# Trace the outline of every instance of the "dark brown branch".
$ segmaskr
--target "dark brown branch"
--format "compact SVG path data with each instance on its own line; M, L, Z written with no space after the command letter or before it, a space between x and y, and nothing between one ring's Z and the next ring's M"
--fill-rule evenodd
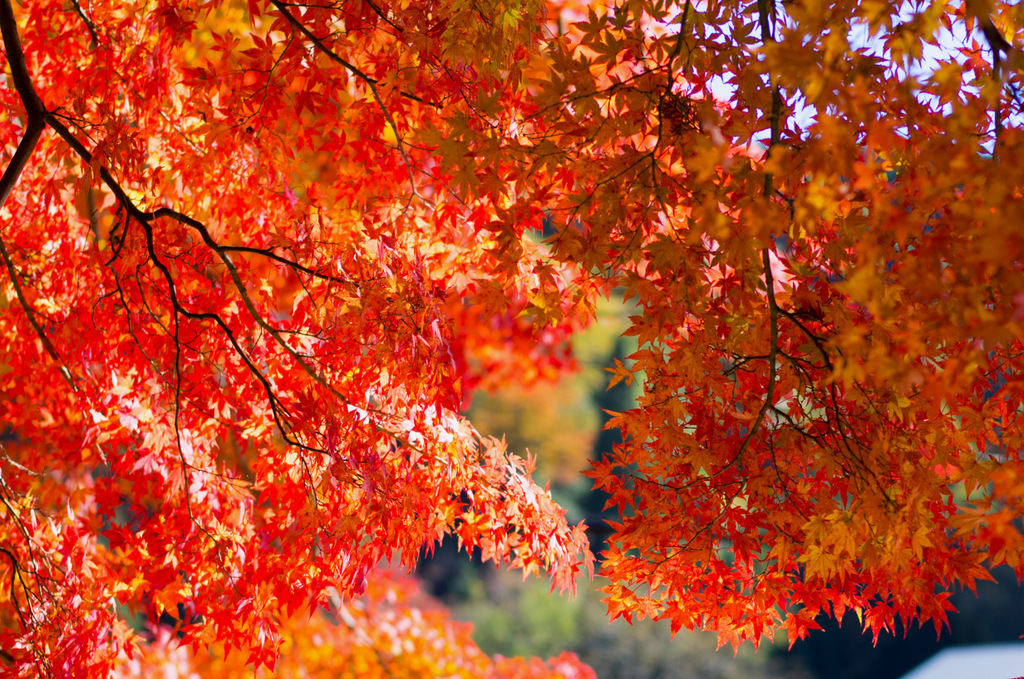
M1002 90L1001 55L1010 53L1013 47L1004 37L988 16L981 16L979 20L981 29L992 53L993 65L993 77L997 86L996 99L994 103L994 134L992 156L994 160L998 158L998 147L1003 125L1001 108Z
M100 166L100 178L111 191L119 203L126 211L128 217L140 223L147 223L155 218L165 217L173 219L192 228L198 232L206 245L219 254L234 251L257 254L279 262L296 270L321 279L336 282L349 282L344 279L322 273L276 254L270 249L264 249L221 245L214 240L207 227L201 222L170 208L160 208L151 212L144 212L136 207L105 166ZM72 148L81 159L88 163L92 163L92 154L56 116L47 114L46 121ZM123 233L119 245L124 242L127 233Z
M669 58L667 65L667 69L669 81L668 88L670 91L675 81L673 69L673 65L675 60L680 54L685 43L690 52L689 46L685 38L690 10L691 10L691 0L686 0L679 24L679 32L676 39L676 44Z
M771 73L768 74L769 83L772 87L772 105L770 115L770 139L766 157L766 161L770 158L772 149L780 143L781 137L781 119L783 102L779 85L771 85ZM776 17L775 0L758 0L757 4L758 8L762 42L766 44L775 41L774 32ZM773 177L770 172L765 172L763 195L767 198L774 194Z
M225 252L236 252L254 254L259 255L283 264L295 270L306 274L312 277L333 282L342 283L348 283L352 281L323 273L300 264L299 263L274 253L272 248L256 248L240 246L220 246L220 251ZM354 283L352 284L358 286L358 284Z
M17 23L9 0L0 0L0 32L15 88L25 107L27 115L24 131L24 135L0 180L0 207L5 203L28 161L45 126L45 109L41 100L35 90L28 72L26 61L17 30Z
M38 141L45 126L45 116L43 112L34 113L29 111L24 131L24 135L18 145L0 180L0 207L5 203L23 171ZM1 4L7 0L0 0ZM30 93L34 95L34 90Z
M365 3L369 5L374 12L390 26L400 33L404 33L404 29L393 22L382 10L376 3L371 0L364 0Z
M0 29L13 83L27 113L23 136L0 180L0 206L4 205L25 168L46 124L46 110L33 85L28 69L18 33L16 20L9 0L0 0ZM0 237L0 252L17 297L31 326L39 338L45 350L55 362L59 364L62 375L73 389L77 389L68 366L61 358L45 333L23 291L16 268L5 240Z
M159 218L173 219L197 231L206 245L217 254L231 276L235 289L253 320L316 383L346 404L350 401L333 386L301 355L286 342L281 332L269 324L257 310L237 269L226 253L236 251L261 255L314 277L335 282L349 282L343 279L318 272L266 249L224 246L216 242L204 224L169 207L145 212L133 202L106 166L99 166L99 176L125 212L125 221L117 251L127 239L127 230L133 220L145 230L148 255L168 286L168 293L174 314L201 321L212 321L219 327L234 350L266 392L275 424L286 442L302 450L326 455L328 451L305 444L290 435L287 409L274 393L272 386L242 347L228 324L218 314L189 311L179 300L173 275L157 253L152 222ZM92 164L94 156L56 114L47 111L33 88L17 33L17 26L9 0L0 0L0 27L12 72L12 79L28 113L25 136L0 181L2 196L6 199L22 171L44 127L48 124L85 163ZM51 356L60 361L20 291L16 272L4 246L2 250L14 285L29 318ZM397 128L376 92L375 81L350 65L345 65L369 85L397 135ZM299 30L333 58L337 56L328 50L283 8L283 3L275 4ZM400 439L400 434L382 425L381 430ZM395 416L382 411L373 410L386 419L394 420ZM71 382L69 370L64 376ZM406 155L399 139L400 150Z
M774 294L774 278L771 268L770 251L767 247L762 249L761 254L769 313L769 330L770 344L767 358L769 370L766 398L734 458L739 459L757 434L769 409L774 407L774 400L777 377L777 360L779 352L778 339L778 317L780 311ZM758 6L762 37L765 43L774 40L774 24L775 20L773 0L758 0ZM769 157L772 148L778 144L780 139L781 94L777 85L772 90L773 103L770 118L770 143L768 151ZM770 172L766 172L764 182L764 197L769 200L773 194L773 179Z
M76 12L85 24L90 34L90 43L93 50L99 46L99 40L97 31L95 26L86 14L80 4L79 0L71 0L71 3Z
M100 166L99 171L100 177L104 184L111 190L117 201L132 219L141 222L146 220L146 214L137 208L105 166ZM63 123L59 118L49 112L46 116L46 122L75 152L85 162L91 164L93 155L74 135Z
M14 605L22 626L23 631L27 631L29 627L16 594L15 584L16 578L22 580L22 586L25 587L25 583L21 577L21 567L14 554L4 547L0 547L0 552L3 552L10 560L12 571L9 588L10 597Z
M789 311L780 309L780 313L790 320L793 324L797 326L805 336L809 339L824 362L824 367L830 371L834 369L828 353L822 342L822 338L815 334L800 321L796 314Z
M36 317L35 312L25 296L19 280L19 274L14 264L9 251L4 240L0 237L0 253L20 304L25 312L27 318L40 340L43 347L47 353L58 365L61 374L74 391L77 387L72 376L70 369L57 352Z
M268 396L275 422L285 441L301 449L322 454L327 452L306 445L290 437L279 410L282 406L274 394L271 385L244 351L225 321L216 314L191 312L184 308L178 300L172 274L156 254L151 225L152 220L162 217L174 219L196 230L206 245L216 252L229 269L236 287L247 309L259 325L273 336L279 345L283 347L315 381L338 395L280 336L278 332L267 324L254 308L245 287L222 246L215 241L204 224L170 208L162 208L152 212L144 212L137 207L105 166L101 166L99 172L101 179L110 190L126 213L126 218L138 222L146 232L148 253L169 287L170 301L175 312L194 320L213 320L221 329L250 372L262 385ZM92 154L55 115L46 115L46 121L87 164L92 162ZM270 258L292 265L290 261L275 255ZM314 273L306 267L300 267L307 272ZM122 233L122 243L126 238L126 233Z
M994 24L990 16L979 16L978 19L981 30L993 52L1000 52L1008 54L1012 51L1013 47L1005 38L999 30Z
M45 111L45 107L35 91L28 69L18 33L16 20L9 0L0 0L0 33L3 39L5 52L10 69L13 82L30 118L41 118Z
M762 263L764 270L766 290L769 312L769 328L770 342L769 351L766 359L769 367L767 390L764 401L760 408L756 417L735 456L735 460L740 459L758 432L769 409L774 407L775 388L777 380L777 361L779 352L778 341L778 321L779 311L774 292L774 278L771 270L769 249L765 247L762 251Z
M775 40L774 33L776 14L775 0L757 0L758 13L762 42L766 44Z
M348 283L348 280L322 273L274 253L272 248L265 249L240 246L228 246L217 243L212 237L207 227L201 222L170 208L161 208L149 213L142 213L147 217L167 217L193 228L198 232L206 245L216 252L220 253L233 252L240 252L259 255L283 264L293 269L322 280L340 283Z

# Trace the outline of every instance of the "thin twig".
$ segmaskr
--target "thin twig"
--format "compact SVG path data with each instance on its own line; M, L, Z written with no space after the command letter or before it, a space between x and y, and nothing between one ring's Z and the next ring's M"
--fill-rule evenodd
M778 334L778 322L779 310L774 291L774 278L771 268L770 251L767 247L762 249L761 254L769 313L769 324L770 344L768 354L769 375L765 399L756 416L734 459L739 459L750 444L761 426L768 410L774 407L774 393L777 380ZM759 17L763 42L774 41L774 5L772 0L758 0ZM770 142L768 152L769 157L772 148L780 142L781 96L778 86L774 86L772 92L773 103L770 118ZM771 172L766 172L764 182L764 196L769 199L773 194L773 178ZM773 3L770 11L768 3Z
M84 11L80 4L79 0L71 0L71 3L76 12L85 24L90 34L91 40L90 39L91 47L94 49L99 46L98 34L95 26Z

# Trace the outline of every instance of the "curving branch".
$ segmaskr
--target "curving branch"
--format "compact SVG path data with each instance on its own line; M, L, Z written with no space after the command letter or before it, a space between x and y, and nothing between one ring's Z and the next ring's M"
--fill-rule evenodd
M674 68L675 59L680 55L684 44L687 48L688 54L692 56L692 49L687 42L685 38L689 16L691 9L691 0L686 0L684 8L679 21L679 31L676 37L676 43L669 57L666 68L669 81L668 89L671 90L675 83ZM687 68L689 65L689 55L687 61Z
M9 0L0 0L0 30L14 86L25 107L27 116L23 136L0 179L0 207L3 206L24 170L46 124L47 111L35 90L29 73L18 33L16 20ZM39 338L44 349L59 366L61 374L73 389L77 388L69 368L60 356L42 328L31 305L25 295L19 279L19 275L5 240L0 236L0 253L19 302L31 326Z
M223 246L214 240L207 227L201 222L170 208L162 208L149 212L139 209L105 166L101 166L99 172L102 181L111 191L130 219L140 224L146 232L149 255L161 272L169 287L172 306L176 312L196 320L215 320L249 368L250 372L259 379L270 395L270 385L242 349L224 321L216 314L190 312L183 307L177 298L173 277L170 271L156 255L151 223L155 219L170 218L195 230L207 246L216 253L229 272L235 288L245 307L254 320L303 370L315 382L343 402L348 403L348 399L341 394L301 356L289 345L280 332L266 321L255 307L236 267L226 253L232 249L257 253L312 275L338 282L347 282L342 279L322 274L277 255L271 251L252 248L234 248ZM69 145L84 162L92 163L92 154L57 117L51 114L46 116L46 121ZM294 443L287 435L279 419L277 423L288 443ZM273 396L271 403L280 403ZM122 244L126 234L122 234ZM322 453L327 452L311 449Z
M72 6L85 25L90 35L90 44L93 49L96 49L99 45L98 31L95 25L83 9L79 1L80 0L70 0Z
M0 552L4 553L10 561L12 570L9 587L9 595L13 603L22 626L22 629L28 631L29 625L23 612L19 601L16 595L16 580L20 580L23 588L28 594L28 589L21 575L22 571L19 563L13 552L4 547L0 546Z
M42 129L42 118L46 111L42 102L35 90L28 70L18 31L16 18L9 0L0 0L0 31L14 86L26 108L29 118L27 128L37 125L40 133ZM0 194L0 203L5 201L9 192L9 187L6 192ZM25 159L17 168L18 173L24 166Z

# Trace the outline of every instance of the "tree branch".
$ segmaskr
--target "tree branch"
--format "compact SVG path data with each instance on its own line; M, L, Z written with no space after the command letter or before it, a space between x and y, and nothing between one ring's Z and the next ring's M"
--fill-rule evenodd
M779 309L774 292L774 277L771 269L770 252L768 247L761 249L761 255L769 313L769 323L770 345L767 359L769 366L769 374L765 400L741 445L734 459L739 459L749 446L762 424L767 411L774 406L774 395L777 378L777 360L779 352L778 339L778 323ZM766 43L774 40L774 0L758 0L758 6L762 40ZM772 110L770 116L770 142L768 152L769 157L772 148L779 143L782 100L778 85L772 88ZM764 196L769 199L773 194L773 178L771 172L766 172L764 182Z
M3 39L7 60L11 70L12 79L16 89L30 117L30 124L33 117L41 119L45 111L45 107L35 91L27 66L17 27L17 22L9 0L0 0L0 33ZM2 198L7 198L5 193Z
M163 208L154 212L144 212L137 207L105 166L100 166L99 175L126 213L126 222L121 240L123 245L130 218L141 224L147 231L151 255L170 286L171 302L175 312L197 320L214 320L225 333L233 347L267 391L276 423L285 440L303 449L325 453L291 439L278 411L279 404L269 384L242 349L226 323L216 314L198 314L185 310L177 300L172 275L154 254L150 221L160 217L169 217L196 229L207 245L217 253L230 271L237 290L259 326L269 333L314 380L343 400L347 401L304 361L255 310L240 276L223 249L211 236L203 224L171 209ZM92 163L93 155L55 115L45 110L32 85L17 32L17 25L9 0L0 0L0 28L16 88L29 114L25 134L0 181L0 206L5 202L28 160L45 126L49 125L85 163ZM20 285L17 272L5 242L0 238L0 251L20 303L47 352L61 367L61 372L72 388L76 388L70 371L45 334L29 304ZM324 275L270 252L246 248L309 274L336 281L341 279Z
M21 576L21 567L14 554L9 550L0 546L0 552L4 553L10 560L12 571L9 587L9 594L21 623L23 631L27 631L29 627L17 597L15 585L16 579L20 579L27 593L27 588Z
M237 353L246 364L251 374L261 383L268 395L275 423L286 441L300 449L323 454L328 452L299 442L289 436L289 429L278 412L283 406L274 394L271 385L244 351L224 320L218 314L193 312L184 308L178 300L172 274L157 256L152 236L152 220L160 218L169 218L190 227L199 233L205 244L216 253L230 274L235 288L244 306L258 326L274 340L314 382L322 387L343 403L349 404L350 400L343 395L295 350L287 342L280 331L269 324L257 310L237 269L226 253L233 248L222 246L214 240L207 227L201 222L170 208L162 208L149 212L141 210L130 198L105 166L100 166L99 173L100 177L130 218L139 223L146 232L148 253L168 285L171 304L175 312L197 320L213 320L221 329ZM46 121L69 145L82 160L91 164L93 155L55 115L47 114ZM253 251L308 273L314 271L273 254L255 249L243 249ZM397 438L401 438L400 434L385 425L380 429ZM399 418L393 415L377 410L380 415L393 421ZM343 280L321 274L313 274L336 281ZM122 233L122 243L128 234Z
M23 136L0 180L0 208L4 205L25 168L45 126L47 113L43 104L35 90L29 73L18 33L16 20L9 0L0 0L0 31L15 88L26 110L27 117ZM60 372L73 390L77 389L68 366L59 355L41 326L31 305L28 301L21 286L18 273L5 240L0 236L0 252L16 295L30 324L40 340L44 349L59 366Z

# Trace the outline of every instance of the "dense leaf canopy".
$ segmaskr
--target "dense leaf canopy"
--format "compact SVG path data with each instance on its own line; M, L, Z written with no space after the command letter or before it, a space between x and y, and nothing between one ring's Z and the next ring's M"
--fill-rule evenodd
M1024 573L1021 393L1024 262L1020 9L1009 2L638 0L586 5L537 0L270 2L0 0L5 80L1 87L0 418L6 430L0 462L2 662L14 674L101 675L138 641L125 621L139 614L197 649L236 647L257 665L273 663L290 622L321 605L385 665L405 652L429 665L432 651L355 633L350 603L372 611L391 595L366 585L381 561L408 566L445 535L568 589L591 562L584 534L531 478L533 460L512 455L459 416L472 389L550 379L573 366L567 339L591 322L596 298L619 291L638 308L629 331L640 347L612 376L644 387L636 409L614 415L625 442L588 472L621 514L603 564L611 616L667 617L677 628L714 628L723 642L758 641L781 627L799 639L822 613L856 612L875 635L897 620L945 622L949 589L972 584L1003 562ZM464 634L433 618L416 632L454 645L478 675L551 676L587 672L571 659L512 667L478 659Z

